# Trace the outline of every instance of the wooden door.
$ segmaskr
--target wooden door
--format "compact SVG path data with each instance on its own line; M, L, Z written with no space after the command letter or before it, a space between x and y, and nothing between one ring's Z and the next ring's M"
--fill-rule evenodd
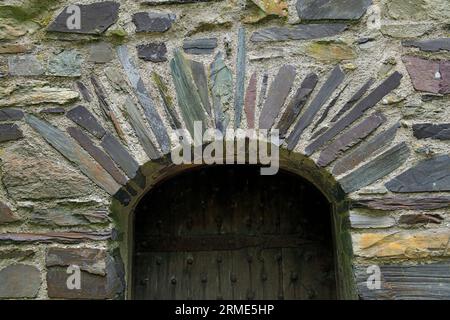
M248 166L225 166L207 168L185 173L161 184L148 194L137 207L135 219L135 242L133 276L133 299L237 299L241 300L284 299L334 299L336 294L329 205L324 197L309 183L297 177L281 172L275 176L260 176L259 168Z

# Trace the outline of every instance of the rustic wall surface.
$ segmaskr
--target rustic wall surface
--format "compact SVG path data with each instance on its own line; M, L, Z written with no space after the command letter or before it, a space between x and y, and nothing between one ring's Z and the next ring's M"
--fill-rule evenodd
M76 2L81 14L80 29L69 29L66 21L77 22L65 8L76 3L67 0L3 0L0 9L0 298L87 298L108 299L124 297L124 264L117 249L124 231L111 215L112 206L130 209L158 175L158 169L145 171L143 165L154 163L163 168L159 159L176 144L175 128L186 127L190 132L196 119L209 127L278 128L285 138L283 148L309 157L343 189L349 202L353 254L352 263L359 296L367 299L450 298L450 122L450 5L448 0L266 0L120 0L101 2L82 0ZM83 274L81 291L66 288L67 267L71 265L79 265ZM371 265L380 265L383 279L381 290L368 290L366 268Z

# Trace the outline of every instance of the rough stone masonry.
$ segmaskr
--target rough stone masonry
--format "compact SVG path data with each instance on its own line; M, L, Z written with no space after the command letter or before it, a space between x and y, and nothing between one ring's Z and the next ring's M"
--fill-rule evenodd
M56 299L118 299L126 297L127 280L126 261L121 245L124 229L113 216L113 206L130 208L152 180L144 165L158 165L176 143L173 132L181 127L192 131L194 121L201 121L206 128L280 128L283 134L282 148L310 158L316 163L318 172L329 174L341 187L349 204L350 253L356 297L367 299L450 298L450 10L448 0L322 0L319 5L315 0L117 0L111 1L79 0L75 3L67 0L3 0L0 8L0 298ZM383 284L382 290L370 291L365 284L367 265L381 265ZM65 287L69 265L79 265L82 275L82 291L72 291ZM75 4L80 8L80 29L69 28L66 22L72 15L66 8Z

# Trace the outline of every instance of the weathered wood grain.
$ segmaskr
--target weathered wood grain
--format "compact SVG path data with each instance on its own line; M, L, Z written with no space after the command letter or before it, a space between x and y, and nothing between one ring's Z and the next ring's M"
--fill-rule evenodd
M379 198L361 199L353 200L350 205L354 208L364 208L374 210L392 211L393 210L433 210L449 208L450 206L450 197L441 196L439 197L432 197L424 196L426 197L413 198L409 196L407 197L389 197Z
M288 150L293 150L296 146L301 136L304 131L312 122L317 114L320 110L324 104L343 81L345 77L345 75L342 71L339 65L334 68L325 82L311 103L308 108L299 119L291 134L287 139L288 145Z
M255 110L256 106L257 88L257 74L255 71L250 78L246 93L244 105L245 112L247 121L247 126L250 130L255 128Z
M398 87L403 76L399 72L395 72L375 89L365 98L358 103L352 110L339 120L327 131L320 136L306 148L305 152L308 156L312 154L329 141L362 116L366 111L374 106L391 91Z
M366 186L367 186L392 172L401 166L406 160L409 157L410 151L406 143L404 142L395 146L377 157L368 163L357 169L338 181L345 192L350 193L358 190Z
M317 74L311 73L306 76L296 93L287 106L278 124L279 133L281 138L285 137L289 129L295 121L305 105L316 86L318 81L318 77Z
M376 113L363 120L361 123L360 123L351 128L332 143L328 147L322 151L320 155L317 163L320 167L324 167L328 165L334 161L338 157L340 153L344 152L355 145L361 142L365 138L377 129L380 125L386 121L386 117L380 113Z
M346 172L354 168L374 154L374 153L390 143L394 140L397 131L399 127L399 123L396 124L361 145L347 155L337 161L333 169L333 174L337 176Z
M285 101L288 96L294 82L296 74L295 67L289 65L285 65L279 69L278 73L272 83L269 89L268 95L264 105L261 111L259 122L259 129L266 129L268 130L272 128L273 124L285 102Z
M234 127L235 129L239 128L241 124L242 112L244 105L245 84L246 70L246 32L244 28L240 26L238 33L237 55L236 58L236 78L235 99L235 103L234 107L235 117Z
M387 183L386 186L390 191L399 193L414 192L435 192L450 191L450 155L440 155L421 162L417 165L396 177Z
M76 164L80 171L90 178L91 180L110 194L113 195L120 189L120 185L111 177L101 165L96 162L92 161L88 153L70 139L60 130L52 126L51 124L32 115L26 115L26 121L33 129L40 133L43 138L59 152L70 161Z
M91 112L87 110L84 106L77 106L69 111L65 116L86 130L100 140L106 133L105 129L101 126L97 119L93 116Z

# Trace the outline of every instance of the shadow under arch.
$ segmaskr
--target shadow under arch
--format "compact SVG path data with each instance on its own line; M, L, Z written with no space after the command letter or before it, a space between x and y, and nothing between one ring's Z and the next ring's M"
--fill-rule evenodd
M346 194L331 173L324 169L317 166L313 160L302 154L288 151L287 149L279 148L279 168L307 180L323 194L331 205L332 225L332 233L334 244L335 264L337 295L338 299L357 299L356 284L352 267L353 258L352 243L350 231L349 208L349 202ZM133 226L135 209L144 196L151 190L160 184L187 171L210 166L203 164L176 165L170 160L172 155L168 154L157 160L150 161L140 167L141 177L130 180L122 189L126 190L130 186L138 192L125 207L118 199L113 198L111 209L112 216L117 228L117 234L115 246L119 248L125 269L126 291L124 297L131 298L131 283L134 234ZM145 177L145 188L136 187L142 184L142 177Z

